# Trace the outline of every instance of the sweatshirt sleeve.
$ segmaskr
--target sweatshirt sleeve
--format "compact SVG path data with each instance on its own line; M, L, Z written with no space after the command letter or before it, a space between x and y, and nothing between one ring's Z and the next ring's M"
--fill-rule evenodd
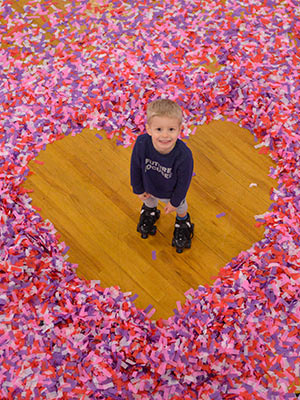
M176 185L170 200L171 204L175 207L178 207L182 201L186 196L190 185L193 173L193 159L191 151L183 160L178 167L177 174L177 180Z
M140 144L140 140L139 142L138 138L134 146L131 157L130 175L131 181L131 185L135 194L141 194L145 192L144 188L142 174L142 161L140 149L139 150Z

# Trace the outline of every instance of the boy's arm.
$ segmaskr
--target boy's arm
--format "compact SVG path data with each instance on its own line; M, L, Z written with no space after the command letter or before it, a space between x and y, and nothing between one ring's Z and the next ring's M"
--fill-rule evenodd
M143 181L142 176L142 165L141 158L138 153L138 146L137 142L136 142L133 149L131 157L130 174L131 184L134 193L139 195L144 193Z
M165 206L164 210L166 215L167 214L171 213L175 211L176 211L177 207L172 206L171 202L170 202Z
M191 153L190 156L185 158L178 168L177 175L177 180L175 188L171 197L170 202L173 207L177 208L186 196L190 185L193 173L193 159Z

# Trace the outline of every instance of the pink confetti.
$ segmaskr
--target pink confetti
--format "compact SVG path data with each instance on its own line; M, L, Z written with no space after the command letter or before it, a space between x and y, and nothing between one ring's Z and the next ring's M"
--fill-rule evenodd
M34 161L35 163L40 165L44 165L44 162L36 159Z

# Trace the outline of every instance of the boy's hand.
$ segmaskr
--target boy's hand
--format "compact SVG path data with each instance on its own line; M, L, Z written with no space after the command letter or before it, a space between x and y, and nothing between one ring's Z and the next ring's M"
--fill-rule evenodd
M143 193L138 195L139 198L143 201L149 198L150 197L152 196L148 193L146 192Z
M171 213L175 211L176 211L177 207L171 206L173 205L169 202L164 209L165 213L166 214Z

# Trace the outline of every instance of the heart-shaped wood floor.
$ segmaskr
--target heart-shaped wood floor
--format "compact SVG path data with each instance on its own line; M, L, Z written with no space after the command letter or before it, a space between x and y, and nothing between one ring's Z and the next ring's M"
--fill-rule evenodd
M65 243L70 247L68 261L79 264L78 275L87 279L98 279L104 287L118 285L124 293L129 291L139 296L136 301L137 307L146 308L150 303L156 308L153 319L166 318L172 315L177 301L185 302L184 293L192 286L195 290L199 285L210 284L223 266L242 251L246 250L263 237L263 228L256 228L254 216L265 212L270 204L269 192L274 182L268 175L272 160L254 148L255 142L249 132L230 122L215 121L198 129L196 135L185 141L193 152L195 163L195 173L188 195L190 211L196 227L192 248L179 255L170 245L174 227L174 215L162 215L157 225L157 236L142 240L136 230L141 203L131 191L129 173L131 149L116 145L114 141L100 140L94 135L98 132L86 130L75 138L70 136L48 146L30 166L34 173L24 187L35 190L31 195L34 205L41 208L41 216L53 222ZM226 216L217 218L224 211Z

